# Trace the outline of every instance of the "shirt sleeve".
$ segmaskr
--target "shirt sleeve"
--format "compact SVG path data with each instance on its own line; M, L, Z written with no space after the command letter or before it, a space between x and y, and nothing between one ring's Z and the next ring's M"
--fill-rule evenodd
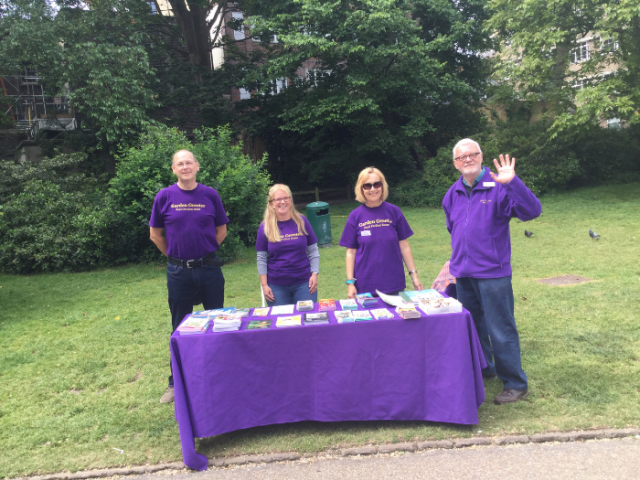
M215 218L214 216L215 225L218 226L224 225L229 223L229 220L226 214L223 204L219 195L215 189L213 189L214 194L213 197L213 203L215 211Z
M153 203L149 226L153 228L164 228L164 219L162 215L163 201L161 191L156 196Z
M266 251L257 251L257 265L258 273L259 275L268 274L268 252Z
M263 251L268 252L268 241L266 236L264 232L264 222L260 224L257 235L256 240L256 245L255 250L258 251Z
M402 212L398 208L397 214L398 216L396 222L396 229L398 236L399 241L405 240L414 234L410 227L407 221Z
M311 273L319 273L319 269L320 259L319 251L317 243L307 246L306 253L309 259L310 263Z
M302 216L307 234L307 246L309 246L317 243L318 242L317 237L311 226L310 222L308 220L305 216Z
M355 210L351 212L348 218L340 240L338 245L348 248L353 248L357 249L359 247L358 242L358 232L356 224L357 220L355 213L354 215Z

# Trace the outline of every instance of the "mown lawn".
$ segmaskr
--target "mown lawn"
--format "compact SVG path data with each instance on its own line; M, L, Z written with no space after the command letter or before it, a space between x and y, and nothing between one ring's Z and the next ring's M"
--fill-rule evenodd
M524 367L530 379L531 396L519 404L497 407L490 401L502 389L499 380L487 381L487 402L479 409L480 423L472 428L420 422L358 422L325 424L312 422L256 428L197 441L197 450L210 456L279 451L316 452L340 446L478 435L486 435L638 425L640 420L640 317L637 306L640 295L640 184L631 184L587 189L543 198L543 216L526 224L513 220L512 235L516 315L521 337ZM165 270L161 264L134 266L87 273L0 277L0 477L181 460L181 450L172 406L158 404L166 385L170 323L166 301ZM423 283L428 286L451 253L442 211L435 209L403 209L415 234L410 240ZM336 246L348 213L355 204L331 207L334 247L321 250L320 297L345 298L344 249ZM253 251L249 248L241 259L225 267L227 305L247 307L259 304L259 286ZM555 288L539 283L538 279L570 273L594 279L591 283ZM587 234L589 227L602 236L595 242ZM525 228L535 233L531 239L522 235Z

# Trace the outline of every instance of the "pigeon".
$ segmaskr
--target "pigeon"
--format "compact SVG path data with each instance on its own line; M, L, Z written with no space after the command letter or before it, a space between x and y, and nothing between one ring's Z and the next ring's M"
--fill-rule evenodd
M534 233L527 230L525 230L524 233L526 237L530 238L533 234Z
M589 230L589 235L592 239L597 240L600 238L600 235L596 233L590 229Z

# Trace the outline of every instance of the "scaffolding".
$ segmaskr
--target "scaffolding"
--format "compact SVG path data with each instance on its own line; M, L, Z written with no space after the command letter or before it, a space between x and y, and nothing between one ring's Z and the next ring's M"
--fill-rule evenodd
M18 130L25 131L31 139L41 130L63 132L77 129L77 125L73 108L69 103L67 96L50 96L45 93L41 78L37 73L36 69L25 67L20 76L0 77L0 87L8 104L2 106L2 111L14 121Z

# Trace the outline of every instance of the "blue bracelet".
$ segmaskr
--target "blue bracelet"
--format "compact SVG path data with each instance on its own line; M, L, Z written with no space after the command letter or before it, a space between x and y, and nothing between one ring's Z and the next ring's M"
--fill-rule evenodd
M356 279L348 279L350 280L346 280L346 284L355 284Z

